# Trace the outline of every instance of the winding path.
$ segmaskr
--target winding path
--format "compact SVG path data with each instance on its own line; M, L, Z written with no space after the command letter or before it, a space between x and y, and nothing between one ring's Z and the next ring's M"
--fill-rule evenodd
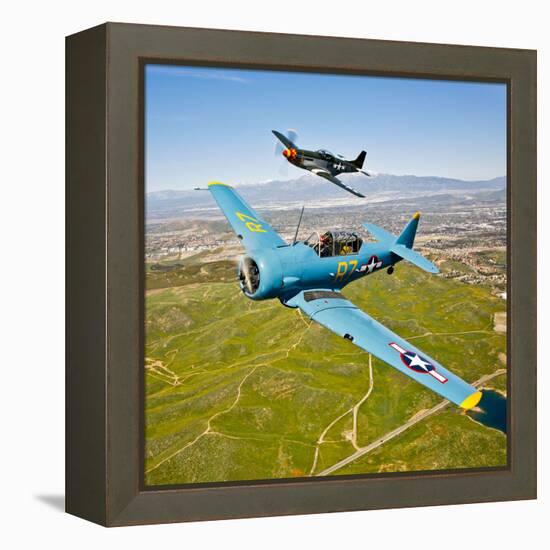
M449 400L444 400L430 409L416 415L402 425L384 435L370 444L359 449L347 457L315 475L322 476L329 475L351 463L382 445L386 442L396 437L412 426L441 410L449 404ZM484 375L471 385L478 387L495 377L505 373L507 369L500 369L490 374Z
M314 475L315 468L316 470L321 445L325 442L325 437L332 427L340 420L351 413L353 416L353 427L351 441L354 447L359 450L357 443L357 417L360 406L367 400L373 390L374 384L372 364L372 355L369 353L369 387L365 395L352 407L344 412L330 423L327 426L323 431L318 439L316 444L313 462L312 466L310 470L310 475Z
M205 430L198 435L192 440L180 448L165 457L150 468L146 470L147 474L156 469L164 463L176 456L199 441L200 439L209 434L224 435L212 430L211 424L214 419L222 415L230 412L238 403L241 397L242 387L246 381L256 370L261 365L258 365L251 368L243 378L237 388L237 393L235 398L231 404L226 408L216 413L209 418Z

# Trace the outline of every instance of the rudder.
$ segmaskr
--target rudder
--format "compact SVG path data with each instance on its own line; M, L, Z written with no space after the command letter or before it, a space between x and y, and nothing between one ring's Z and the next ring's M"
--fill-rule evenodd
M406 247L410 249L413 246L417 230L419 220L420 216L420 212L416 212L396 240L396 244L404 245Z
M361 151L361 152L358 156L352 163L356 168L361 169L363 166L366 156L366 151Z

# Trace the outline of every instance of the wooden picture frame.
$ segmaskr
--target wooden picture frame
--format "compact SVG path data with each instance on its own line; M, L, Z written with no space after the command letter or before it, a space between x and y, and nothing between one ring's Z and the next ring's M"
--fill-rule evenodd
M536 51L447 45L108 23L66 38L67 88L67 155L66 170L67 214L66 512L106 526L313 513L536 498ZM144 242L143 147L143 65L148 60L162 63L478 81L505 82L508 87L508 366L508 468L418 473L203 485L188 487L146 488L143 484L143 256Z

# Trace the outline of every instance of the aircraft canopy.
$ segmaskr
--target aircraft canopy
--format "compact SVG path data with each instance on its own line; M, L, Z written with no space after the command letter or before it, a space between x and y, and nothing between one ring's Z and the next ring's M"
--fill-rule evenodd
M348 231L340 231L333 230L322 233L316 232L312 233L304 243L314 249L317 254L321 257L327 257L349 255L357 254L362 246L363 240L357 233Z

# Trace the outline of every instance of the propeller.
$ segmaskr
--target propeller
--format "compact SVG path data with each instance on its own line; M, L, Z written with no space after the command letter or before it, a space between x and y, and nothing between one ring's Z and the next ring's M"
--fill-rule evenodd
M297 144L298 135L295 129L287 129L285 136L291 141L296 144ZM275 156L279 155L283 155L282 154L285 148L283 144L277 139L276 140L275 150L274 152Z
M283 154L286 149L284 145L277 139L276 140L274 155L279 156L283 155ZM287 129L285 136L291 141L296 144L298 137L296 130L292 129ZM284 176L288 176L288 162L281 162L279 169L279 173Z
M285 178L288 177L288 172L289 174L288 167L288 163L284 161L279 164L279 166L278 173Z
M250 258L245 256L241 259L239 278L246 289L247 293L251 295L255 293L258 287L259 281L259 273L258 268L255 262Z
M249 262L245 258L242 263L242 265L241 272L244 279L244 284L248 293L251 294L253 293L253 289L250 272L250 266Z

